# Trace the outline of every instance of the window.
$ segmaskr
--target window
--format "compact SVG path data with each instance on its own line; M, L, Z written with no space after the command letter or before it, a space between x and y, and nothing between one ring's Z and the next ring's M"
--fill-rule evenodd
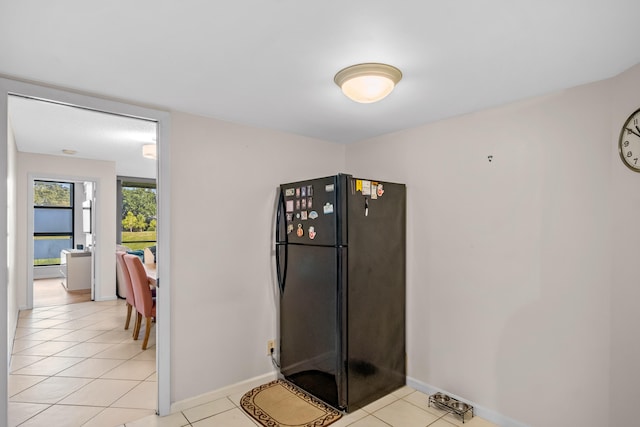
M73 248L74 236L74 213L73 208L74 184L65 182L34 181L34 266L60 265L60 250Z
M135 250L143 249L147 247L156 246L157 209L156 202L156 185L154 180L148 180L127 178L121 180L120 186L121 244Z

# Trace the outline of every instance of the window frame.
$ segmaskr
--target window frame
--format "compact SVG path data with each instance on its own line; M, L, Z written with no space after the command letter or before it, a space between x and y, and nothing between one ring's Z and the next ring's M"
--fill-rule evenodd
M72 249L75 241L75 183L73 182L57 180L36 179L33 181L34 189L34 197L35 195L36 184L41 183L66 184L70 186L70 206L49 206L37 205L34 200L33 208L34 210L34 229L33 233L34 245L34 250L33 267L38 267L57 266L61 264L60 258L46 258L49 259L58 259L58 263L37 263L38 258L35 257L35 249L37 237L63 237L68 236L71 243L71 247ZM35 232L35 219L37 215L36 212L41 209L54 210L71 210L71 232Z
M123 188L139 188L152 189L156 191L156 198L157 196L157 180L153 179L132 177L118 176L117 181L117 215L118 221L116 241L118 245L128 246L128 243L140 244L141 243L150 244L146 247L157 246L157 225L156 228L156 239L147 241L123 241L122 219L123 195ZM157 198L156 200L156 218L158 213Z

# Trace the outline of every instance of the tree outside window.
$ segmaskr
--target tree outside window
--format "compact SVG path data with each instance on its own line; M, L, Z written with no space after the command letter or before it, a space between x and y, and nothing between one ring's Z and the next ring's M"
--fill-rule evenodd
M143 248L156 245L156 229L157 225L156 212L157 208L156 201L156 188L132 186L122 186L122 193L121 223L122 229L122 244L132 249L143 249Z

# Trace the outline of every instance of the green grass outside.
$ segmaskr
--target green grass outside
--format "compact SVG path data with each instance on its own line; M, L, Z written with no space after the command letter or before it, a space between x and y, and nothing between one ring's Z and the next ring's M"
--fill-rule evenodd
M34 262L34 266L58 265L59 265L61 260L60 258L53 258L51 259L35 259Z
M122 244L134 250L143 249L151 246L155 246L157 237L156 231L131 232L123 231L122 234Z

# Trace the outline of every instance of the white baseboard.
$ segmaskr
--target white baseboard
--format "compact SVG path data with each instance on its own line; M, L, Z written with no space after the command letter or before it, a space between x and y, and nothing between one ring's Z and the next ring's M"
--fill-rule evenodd
M274 371L269 373L240 382L226 386L220 389L209 392L171 404L171 413L177 412L210 402L227 396L233 394L248 391L253 388L274 380L277 379L278 372Z
M119 298L116 296L109 296L105 297L97 297L93 300L96 302L111 301L116 300Z
M7 373L10 366L13 353L14 342L18 324L19 320L20 309L18 309L15 314L14 319L9 319L8 326L8 343L7 354L8 358L7 359L8 363L6 369L7 367Z
M473 406L474 415L478 416L499 426L504 427L529 427L527 424L514 420L490 409L480 406L475 403L433 386L422 382L411 377L407 377L407 385L414 389L429 395L433 394L437 392L441 392L461 401L469 404Z
M40 279L44 279L63 278L63 277L60 271L60 265L56 265L52 266L35 266L33 269L33 280Z

